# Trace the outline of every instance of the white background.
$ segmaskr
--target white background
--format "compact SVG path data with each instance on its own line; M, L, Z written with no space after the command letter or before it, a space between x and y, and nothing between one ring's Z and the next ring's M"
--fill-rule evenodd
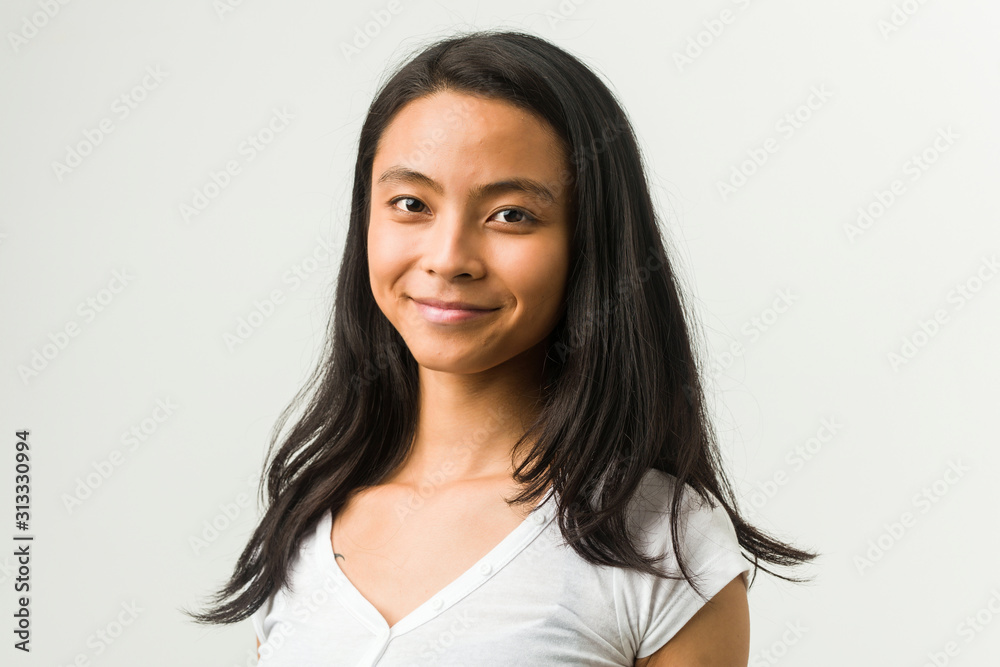
M986 0L796 2L792 0L687 2L400 2L394 15L383 2L346 5L248 0L225 11L209 0L162 2L70 2L46 17L38 1L8 0L0 13L0 189L0 355L0 489L3 542L13 545L13 432L29 428L32 457L32 654L13 650L14 546L0 548L0 662L9 665L129 665L253 665L252 625L205 628L187 622L176 609L196 604L227 577L256 519L255 486L271 427L314 363L321 342L346 225L358 131L373 94L389 69L431 39L467 28L505 26L533 31L578 55L608 82L635 123L674 260L699 314L716 420L729 471L751 519L778 536L822 553L810 585L790 585L760 573L751 591L752 665L924 665L988 665L1000 654L997 407L1000 230L998 226L1000 9ZM241 171L187 222L180 212L230 159ZM267 126L277 108L295 116L252 161L239 146ZM233 347L224 339L277 289L281 300L248 339ZM104 120L114 127L69 171L54 168ZM94 633L115 623L125 603L142 610L109 646ZM67 504L89 477L100 482L80 503ZM133 427L149 433L132 449L121 438ZM772 151L759 167L749 161L770 138ZM157 400L177 406L159 423ZM858 208L881 214L861 228ZM138 101L124 118L121 95ZM230 524L213 537L205 523ZM742 183L724 197L719 183Z

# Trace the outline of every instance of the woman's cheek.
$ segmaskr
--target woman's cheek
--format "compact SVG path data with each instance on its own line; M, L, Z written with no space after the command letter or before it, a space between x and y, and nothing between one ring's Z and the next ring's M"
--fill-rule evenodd
M384 235L376 232L369 234L368 257L370 281L373 293L383 311L387 305L384 301L391 290L391 267L392 249L386 247L387 240Z
M368 253L370 274L381 281L386 280L400 264L405 263L405 254L407 246L405 235L397 229L395 234L387 225L373 221L368 238Z
M527 310L535 314L530 321L540 329L545 329L553 324L561 304L565 280L565 266L561 258L549 252L527 258L531 262L523 262L511 271L510 275L518 277L518 282L510 288L525 305Z

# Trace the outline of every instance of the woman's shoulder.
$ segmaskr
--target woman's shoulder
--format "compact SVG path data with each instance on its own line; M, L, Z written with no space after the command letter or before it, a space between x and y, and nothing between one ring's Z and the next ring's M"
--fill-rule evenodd
M691 485L685 484L681 493L677 519L678 539L685 549L684 555L694 558L710 557L715 550L740 551L734 525L725 507L713 493L706 491L704 496L696 491ZM644 475L631 498L629 517L631 527L648 553L658 557L666 551L672 552L674 525L672 518L672 503L679 481L676 476L658 469L649 469Z
M287 572L284 584L272 591L261 606L257 608L251 616L251 620L260 641L265 642L273 626L275 616L282 614L300 594L312 594L321 584L322 569L319 565L318 550L323 547L322 535L330 525L332 518L331 510L327 509L311 520L297 542L297 546L288 561Z
M679 482L678 478L672 474L656 468L649 468L644 474L636 488L630 502L633 513L661 513L669 511ZM703 508L709 502L689 484L685 484L682 491L680 507L682 512L696 511ZM705 492L715 506L720 504L717 498L710 492Z
M683 562L697 589L682 574L674 542L674 518L671 512L673 496L679 481L674 475L658 470L650 470L645 474L633 497L631 518L636 530L636 546L647 556L664 559L655 568L669 577L655 577L645 572L622 570L624 622L622 628L623 636L628 637L636 648L635 655L647 657L673 637L708 600L738 576L747 584L751 563L742 555L737 533L727 510L714 493L706 491L704 497L688 484L684 486L676 519L677 537Z

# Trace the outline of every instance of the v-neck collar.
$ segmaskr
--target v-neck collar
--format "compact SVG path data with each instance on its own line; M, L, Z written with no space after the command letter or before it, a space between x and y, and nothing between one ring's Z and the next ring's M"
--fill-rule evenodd
M550 490L545 500L534 508L526 518L488 553L458 577L390 627L385 619L369 600L365 598L341 570L333 554L333 548L330 539L333 519L332 510L327 510L318 522L315 532L315 558L322 572L327 573L337 582L336 593L355 617L382 640L405 633L434 618L490 579L540 534L554 517L555 492Z

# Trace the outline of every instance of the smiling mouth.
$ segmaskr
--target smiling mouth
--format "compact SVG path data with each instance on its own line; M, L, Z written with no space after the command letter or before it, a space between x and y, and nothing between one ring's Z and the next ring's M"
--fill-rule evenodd
M455 301L447 301L435 299L420 299L411 297L416 303L442 310L477 311L486 312L499 309L475 305L467 302Z
M434 300L422 300L412 299L417 309L427 321L437 324L452 324L481 318L499 310L499 308L459 307L468 305L461 302L445 302Z

